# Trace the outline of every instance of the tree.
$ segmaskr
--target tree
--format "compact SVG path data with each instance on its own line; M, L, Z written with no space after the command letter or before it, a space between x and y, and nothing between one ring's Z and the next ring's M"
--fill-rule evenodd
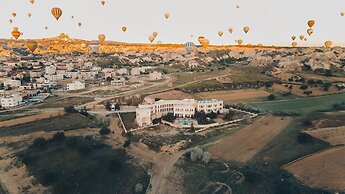
M202 158L202 162L205 164L208 164L210 162L211 158L211 154L210 153L205 151L203 154Z
M64 132L59 132L55 133L52 139L55 141L59 141L65 139L65 135Z
M38 138L36 139L35 139L33 143L33 147L42 149L46 147L47 142L46 139L42 138Z
M44 181L44 183L48 185L54 183L57 179L56 175L52 172L49 172L45 173L43 177Z
M139 193L143 192L144 188L143 190L143 185L141 183L137 183L135 187L135 193Z
M193 162L199 160L203 155L203 150L201 148L197 147L195 149L194 147L190 153L190 158Z
M129 147L131 143L130 140L127 139L124 143L123 146L124 148L128 148Z
M115 111L120 110L121 109L119 104L117 102L115 105Z
M225 114L224 119L228 121L229 121L233 120L234 114L235 116L235 112L230 110L229 112Z
M91 152L91 148L88 146L84 146L86 145L82 146L81 146L78 151L80 154L86 156L90 154Z
M109 163L109 164L108 168L109 172L114 173L120 172L122 168L122 166L121 162L117 159L112 159Z
M308 89L308 85L303 85L299 87L301 88L299 89L303 90L307 90Z
M78 112L73 105L71 105L66 107L65 106L64 111L67 113L74 113Z
M272 94L271 94L266 98L270 101L272 101L276 99L276 96Z
M78 141L77 137L71 137L73 138L68 138L66 142L66 146L71 149L73 149L77 147L78 145Z
M251 122L251 118L250 115L246 114L248 115L244 115L243 117L243 121L245 124L249 124Z
M106 110L110 111L111 109L111 102L109 101L107 101L105 105Z
M107 127L102 127L99 132L99 134L103 136L103 135L107 135L110 134L111 130Z

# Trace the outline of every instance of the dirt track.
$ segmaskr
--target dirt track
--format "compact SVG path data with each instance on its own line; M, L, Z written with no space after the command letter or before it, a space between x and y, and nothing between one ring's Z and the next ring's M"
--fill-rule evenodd
M284 118L272 116L267 116L260 119L251 125L244 128L240 130L233 135L223 139L219 141L215 144L210 147L209 151L213 157L228 160L233 160L241 162L246 162L249 160L260 150L287 126L290 122L292 118Z
M341 147L337 148L330 149L302 159L288 165L285 169L294 174L295 177L306 184L311 187L315 187L324 189L329 191L338 192L345 192L345 147Z

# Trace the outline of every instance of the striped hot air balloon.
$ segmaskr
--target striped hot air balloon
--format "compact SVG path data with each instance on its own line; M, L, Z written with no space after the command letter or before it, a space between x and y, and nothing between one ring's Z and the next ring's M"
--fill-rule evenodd
M55 7L51 9L51 12L55 19L58 20L60 20L58 19L62 16L62 12L63 13L61 9L57 7Z
M184 45L187 52L189 53L193 52L193 50L195 46L196 45L192 42L186 42L188 43L184 43L186 44Z

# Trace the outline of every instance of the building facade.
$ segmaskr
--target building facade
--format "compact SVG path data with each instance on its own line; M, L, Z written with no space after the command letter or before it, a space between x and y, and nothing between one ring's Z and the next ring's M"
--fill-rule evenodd
M19 94L12 94L10 95L2 95L0 98L0 104L2 108L9 108L14 107L20 105L23 99L22 98Z
M85 88L85 83L79 82L80 81L76 81L73 83L67 84L67 91L78 90L86 89Z
M152 120L160 118L171 112L174 116L182 118L189 118L194 116L196 111L208 113L214 112L219 113L223 113L223 101L219 100L207 100L199 101L192 99L186 99L182 100L162 100L145 104L140 104L136 110L136 121L139 127L143 127L152 125Z

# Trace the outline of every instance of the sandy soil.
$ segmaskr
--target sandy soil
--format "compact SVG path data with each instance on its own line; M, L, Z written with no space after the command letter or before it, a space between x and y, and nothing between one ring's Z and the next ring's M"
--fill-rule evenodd
M344 145L345 143L345 126L341 126L343 127L336 127L326 128L322 128L310 131L306 131L306 133L307 133L314 137L322 140L329 143L334 146L340 145Z
M241 162L246 162L249 160L260 150L287 126L290 122L292 118L284 118L272 116L269 115L256 121L255 123L240 130L233 135L223 139L219 141L215 144L210 147L209 151L213 157L221 159L229 160L233 160Z
M322 87L314 87L308 86L310 87L306 90L305 91L312 91L312 94L310 95L309 96L315 96L328 95L335 94L344 93L344 91L338 90L332 86L329 91L325 92ZM304 94L304 90L301 90L300 87L302 85L298 85L297 84L293 85L293 89L290 91L294 94L298 96L307 96L309 95ZM274 84L272 87L272 89L278 92L285 93L289 92L289 88L285 87L286 84L282 85L278 84ZM289 84L288 84L289 86L293 84Z
M240 101L247 101L263 97L267 97L270 93L267 92L262 90L251 89L247 89L245 90L230 90L224 91L204 92L196 94L195 94L198 99L215 99L222 100L226 103Z
M150 98L154 98L152 99L159 98L163 100L180 100L184 99L193 98L193 95L185 93L180 91L174 90L164 92L155 94L153 94L146 97Z
M44 112L34 115L20 118L4 121L0 122L0 127L6 127L18 125L31 122L38 120L46 119L48 118L60 116L65 114L65 112L61 110L57 111L50 111Z
M315 187L335 192L345 192L345 147L331 149L306 157L291 163L285 167L289 172L293 173L295 177L309 186L315 188Z

